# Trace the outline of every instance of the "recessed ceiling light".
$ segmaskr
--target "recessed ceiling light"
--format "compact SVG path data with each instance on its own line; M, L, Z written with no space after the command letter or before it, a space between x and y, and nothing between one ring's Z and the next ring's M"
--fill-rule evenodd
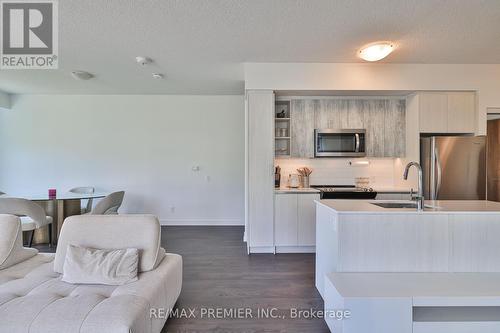
M358 56L364 60L372 62L374 61L378 61L384 58L390 54L395 48L394 44L390 42L377 42L366 45L358 51Z
M144 56L138 56L135 58L137 63L141 65L147 65L151 63L152 61L152 59Z
M80 80L88 80L94 77L94 75L88 72L84 71L72 71L71 74L73 77L74 78Z
M158 79L163 79L164 77L164 75L160 73L153 73L152 76L153 78Z

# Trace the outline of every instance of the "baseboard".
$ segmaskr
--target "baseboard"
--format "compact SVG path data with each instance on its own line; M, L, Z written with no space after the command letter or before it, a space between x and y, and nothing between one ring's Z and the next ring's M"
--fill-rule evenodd
M273 246L250 246L249 248L249 252L250 254L255 253L271 253L271 254L275 252L275 247Z
M276 253L315 253L315 246L276 246Z
M250 246L249 249L250 254L253 253L315 253L315 246L275 246L277 247L271 246Z
M244 226L244 222L240 219L234 218L235 219L227 218L218 219L208 218L179 218L175 219L160 219L160 224L166 226Z

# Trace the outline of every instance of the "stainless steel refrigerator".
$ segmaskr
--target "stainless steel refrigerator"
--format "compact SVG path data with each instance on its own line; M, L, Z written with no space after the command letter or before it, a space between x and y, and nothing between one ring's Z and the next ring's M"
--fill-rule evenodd
M436 136L432 137L422 137L420 143L420 158L423 171L424 191L425 199L432 200L486 200L486 137Z

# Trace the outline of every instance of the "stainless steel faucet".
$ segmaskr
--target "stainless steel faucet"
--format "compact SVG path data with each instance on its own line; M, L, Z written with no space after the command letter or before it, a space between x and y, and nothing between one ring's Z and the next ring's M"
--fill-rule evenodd
M418 192L416 196L413 193L413 189L411 195L411 199L416 201L417 203L417 210L421 212L424 208L423 182L423 175L422 168L419 163L415 162L411 162L406 165L403 176L404 180L407 180L409 171L412 166L416 167L418 171Z

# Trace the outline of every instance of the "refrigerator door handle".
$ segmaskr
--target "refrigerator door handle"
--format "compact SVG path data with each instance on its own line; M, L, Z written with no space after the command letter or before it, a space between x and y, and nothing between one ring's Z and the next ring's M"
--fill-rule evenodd
M429 199L431 200L435 200L436 198L436 146L435 139L433 136L430 140L430 159L428 168L429 172Z
M435 147L436 169L437 167L437 183L435 189L435 196L434 200L437 200L438 198L442 180L442 169L440 160L439 156L439 152L437 147Z

